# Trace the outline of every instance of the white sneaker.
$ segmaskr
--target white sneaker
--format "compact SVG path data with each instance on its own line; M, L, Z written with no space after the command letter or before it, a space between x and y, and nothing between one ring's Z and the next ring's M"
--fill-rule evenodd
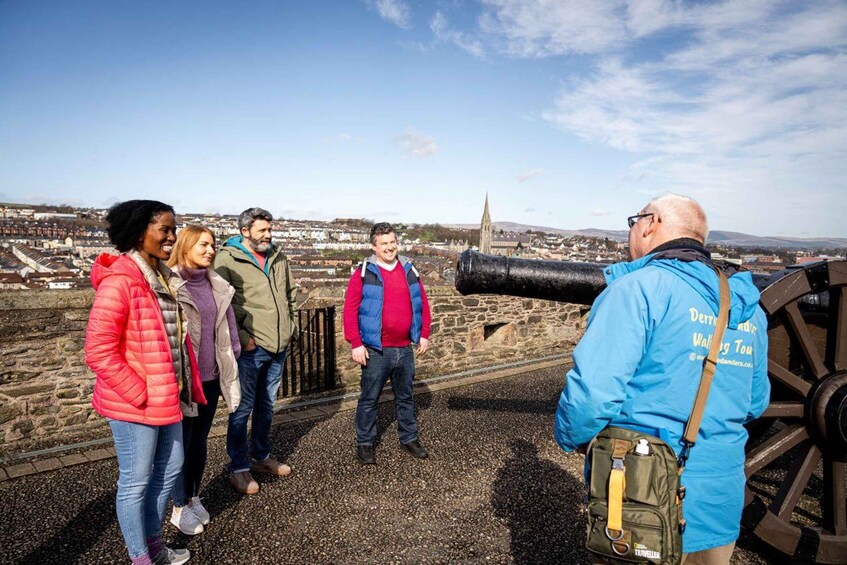
M201 520L197 517L189 506L178 507L174 506L170 522L175 526L183 533L187 535L195 535L203 532L204 528Z
M190 552L186 549L172 549L164 545L158 555L153 558L154 565L181 565L190 559Z
M204 526L210 524L210 515L201 502L200 497L192 497L189 501L188 505L194 514L201 522Z

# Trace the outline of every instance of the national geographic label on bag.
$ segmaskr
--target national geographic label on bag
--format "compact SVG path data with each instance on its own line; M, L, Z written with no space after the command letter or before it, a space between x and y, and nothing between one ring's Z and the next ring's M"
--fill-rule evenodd
M638 543L633 543L634 555L637 557L644 558L657 561L658 562L661 558L661 552L650 549L642 544Z

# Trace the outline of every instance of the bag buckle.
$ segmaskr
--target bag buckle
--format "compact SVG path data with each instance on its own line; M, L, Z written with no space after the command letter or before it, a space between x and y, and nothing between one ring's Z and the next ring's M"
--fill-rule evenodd
M686 495L686 487L684 486L680 486L677 491L677 498L681 503L684 499Z
M612 457L612 470L618 470L625 471L624 460L624 458L622 458Z
M686 522L684 519L682 519L679 524L679 531L680 535L684 534L684 531L685 533L687 523Z
M622 541L613 541L611 544L612 551L618 556L625 557L629 555L630 546L628 542ZM617 549L620 545L623 549Z
M619 530L617 530L620 534L616 537L612 536L608 527L604 527L604 532L607 538L612 541L614 542L619 541L624 537L625 532L623 529Z
M690 450L694 445L694 442L690 442L684 438L680 440L682 447L679 454L677 459L678 467L682 469L686 466L687 460L689 458Z

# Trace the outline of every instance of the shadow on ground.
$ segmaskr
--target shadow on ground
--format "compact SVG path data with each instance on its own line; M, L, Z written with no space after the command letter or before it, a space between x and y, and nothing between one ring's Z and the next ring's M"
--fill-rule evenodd
M448 407L452 410L493 411L500 411L531 414L551 414L555 412L557 398L550 400L518 399L512 399L507 401L503 399L483 398L470 398L454 396L448 399Z
M59 530L51 537L22 558L20 562L28 564L42 564L50 562L61 556L63 562L74 563L79 562L91 546L95 545L111 523L116 522L115 513L115 490L99 496L90 502Z
M583 488L570 474L554 463L540 458L536 446L524 440L516 440L511 443L511 454L497 474L492 496L495 515L506 520L511 534L510 554L517 563L559 563L588 561L588 554L581 549L582 541L577 534L585 531L585 517L582 511L582 502L578 494Z

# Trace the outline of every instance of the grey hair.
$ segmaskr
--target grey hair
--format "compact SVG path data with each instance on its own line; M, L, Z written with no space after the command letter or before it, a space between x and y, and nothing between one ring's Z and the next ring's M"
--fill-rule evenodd
M245 210L239 215L238 222L239 231L246 228L249 232L256 220L264 220L269 222L273 222L273 215L268 211L258 207L253 207Z
M705 244L709 231L707 217L702 207L692 198L676 194L666 194L650 201L645 208L646 212L656 212L671 234L677 237L686 237L695 239Z

